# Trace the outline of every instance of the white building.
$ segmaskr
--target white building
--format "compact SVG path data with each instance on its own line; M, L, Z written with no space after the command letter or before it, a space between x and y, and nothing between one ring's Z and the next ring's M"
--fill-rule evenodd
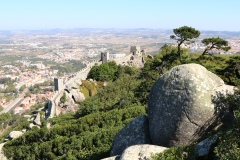
M0 84L0 89L4 89L4 84Z
M109 54L109 58L112 59L121 58L126 56L126 54L124 53L122 54Z

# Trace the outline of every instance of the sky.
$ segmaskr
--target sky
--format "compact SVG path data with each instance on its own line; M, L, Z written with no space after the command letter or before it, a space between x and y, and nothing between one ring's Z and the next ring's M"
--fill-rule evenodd
M51 29L61 28L61 29L84 28L141 28L164 29L171 29L183 26L189 26L201 30L230 31L240 31L240 0L161 0L0 0L0 30L28 30Z

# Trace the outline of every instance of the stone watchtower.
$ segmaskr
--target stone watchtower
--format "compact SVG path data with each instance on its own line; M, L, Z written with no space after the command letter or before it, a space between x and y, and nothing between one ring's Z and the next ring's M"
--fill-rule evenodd
M109 58L109 53L107 52L101 52L101 59L102 63L104 63L108 62Z
M132 55L141 56L141 52L140 47L139 45L135 46L130 46L130 52Z
M54 91L61 91L63 88L63 79L54 78Z

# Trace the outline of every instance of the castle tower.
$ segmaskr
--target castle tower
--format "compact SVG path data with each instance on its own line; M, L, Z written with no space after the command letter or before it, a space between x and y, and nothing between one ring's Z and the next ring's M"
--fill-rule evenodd
M61 78L62 79L54 78L54 91L61 91L63 88L63 79Z
M135 56L136 55L137 56L141 56L141 52L140 47L139 45L135 46L130 46L130 53Z
M109 53L107 52L101 52L101 59L102 63L104 63L108 62L109 58Z

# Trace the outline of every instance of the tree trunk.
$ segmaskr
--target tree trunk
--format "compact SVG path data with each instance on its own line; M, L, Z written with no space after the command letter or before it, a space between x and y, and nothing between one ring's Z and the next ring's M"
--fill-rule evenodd
M205 55L207 53L207 49L206 48L202 54L203 55Z
M181 56L180 51L180 44L178 44L178 52L179 58Z

